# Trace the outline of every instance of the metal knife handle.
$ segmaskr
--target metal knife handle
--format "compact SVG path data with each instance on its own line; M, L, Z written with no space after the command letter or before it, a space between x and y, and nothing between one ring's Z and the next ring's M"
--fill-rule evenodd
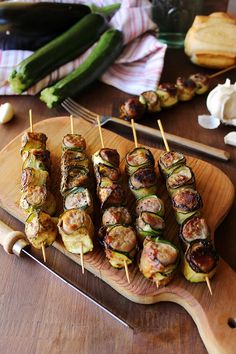
M19 231L15 231L7 225L0 220L0 245L2 245L4 249L7 253L11 254L16 253L14 254L20 255L21 249L28 245L28 243L25 239L25 235L21 232Z

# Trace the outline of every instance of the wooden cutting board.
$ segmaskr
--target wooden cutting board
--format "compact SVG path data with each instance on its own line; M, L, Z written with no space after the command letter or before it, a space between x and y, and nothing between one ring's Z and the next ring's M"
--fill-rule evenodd
M94 251L84 257L85 268L103 280L121 294L132 301L143 304L150 304L162 301L169 301L178 303L186 309L196 323L201 337L209 353L215 354L230 353L235 353L236 343L236 330L228 326L236 320L236 279L235 272L221 259L217 274L211 281L213 296L210 295L205 283L193 284L186 281L181 274L177 274L174 280L166 287L157 290L154 284L144 278L135 264L129 268L131 284L127 283L124 270L115 270L109 264L102 249L96 244ZM222 221L228 212L232 204L234 196L234 188L228 177L216 167L203 161L187 157L187 163L193 170L197 183L197 188L203 199L203 213L210 227L213 237L215 229ZM0 164L1 168L0 181L0 206L24 223L26 216L19 207L21 167L22 163L19 151L21 134L5 147L0 153ZM51 152L53 167L53 173L52 177L55 195L58 201L58 214L62 205L62 201L59 193L60 171L61 138L70 131L70 121L68 117L57 117L38 122L33 129L38 132L44 132L48 137L48 147ZM165 238L175 243L178 243L178 227L175 221L164 183L157 170L158 176L159 194L166 206L166 227ZM101 147L97 129L82 120L74 119L74 130L85 137L87 144L87 152L89 156ZM117 149L121 157L121 169L124 169L124 158L127 152L134 147L133 143L103 128L103 136L105 146ZM64 248L59 239L53 246L77 263L80 263L80 257L69 253ZM161 151L156 149L151 149L157 162ZM229 235L222 235L223 238ZM99 220L94 220L95 224Z

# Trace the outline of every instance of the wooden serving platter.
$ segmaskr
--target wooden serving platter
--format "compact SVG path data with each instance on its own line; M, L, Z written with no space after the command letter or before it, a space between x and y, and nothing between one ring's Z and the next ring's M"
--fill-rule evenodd
M131 284L127 283L124 270L116 270L111 267L99 245L95 244L95 248L93 252L84 256L84 262L85 268L107 283L122 295L134 302L144 304L150 304L162 301L169 301L178 303L186 309L196 323L201 337L209 353L216 354L235 353L236 343L236 331L229 326L230 321L236 318L236 279L235 272L221 259L218 272L211 281L213 296L210 295L205 283L193 284L186 281L183 276L179 273L168 287L158 289L140 273L136 264L129 268ZM187 156L187 163L193 170L197 183L197 188L203 198L203 214L207 221L213 237L215 229L222 221L230 209L234 198L234 188L230 180L222 171L210 164ZM0 164L2 173L0 175L0 206L23 223L27 217L19 207L21 167L22 163L19 151L21 135L19 135L0 152ZM59 192L61 144L62 137L70 131L70 121L68 117L56 117L36 123L33 130L45 133L48 137L48 148L51 152L53 166L52 175L54 190L58 203L58 213L60 213L62 202ZM175 221L164 183L157 170L158 176L159 195L165 203L166 211L166 225L165 238L177 244L178 240L178 227ZM101 147L98 130L88 123L80 119L74 119L74 130L85 137L87 144L87 152L89 156ZM124 158L127 152L134 147L133 143L103 128L103 136L105 146L117 149L121 157L121 169L124 169ZM59 238L53 246L80 265L80 257L67 252ZM157 163L161 151L151 148ZM99 218L95 217L96 230L99 226L97 223ZM94 214L99 215L99 209ZM226 238L229 235L221 235Z

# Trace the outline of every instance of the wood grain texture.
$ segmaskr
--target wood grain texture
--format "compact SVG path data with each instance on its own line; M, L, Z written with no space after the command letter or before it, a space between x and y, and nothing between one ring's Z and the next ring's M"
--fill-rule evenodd
M187 310L195 322L205 345L209 353L231 353L235 343L231 330L227 323L229 318L235 315L233 306L236 295L235 274L225 262L221 261L217 274L212 281L213 297L209 294L205 284L189 284L179 273L176 278L168 287L157 290L153 284L144 278L135 265L130 268L131 285L127 283L124 271L111 268L101 249L97 246L94 251L84 257L85 268L106 282L122 295L135 302L145 304L150 304L161 301L170 301L178 303ZM188 157L187 161L194 171L197 182L197 188L202 196L204 205L203 212L209 224L213 237L215 229L223 219L229 210L234 197L234 188L229 179L217 168L203 161ZM21 221L25 221L25 215L19 207L20 189L21 161L19 153L20 135L4 148L0 154L0 163L5 172L0 178L0 202L2 207ZM66 134L70 128L70 123L68 117L60 117L42 121L34 126L35 131L42 131L48 135L48 146L52 153L54 190L60 206L61 200L58 192L59 180L59 166L61 151L60 147L62 136ZM86 139L88 147L88 156L100 148L100 144L97 129L82 120L75 120L75 131L81 133ZM166 206L166 238L176 243L178 231L163 182L159 177L159 193ZM122 159L133 146L132 142L103 129L104 144L117 149ZM80 257L67 253L59 240L53 244L58 249L76 262L80 263ZM151 149L157 161L161 150ZM233 300L226 301L229 291ZM124 167L124 161L120 165Z

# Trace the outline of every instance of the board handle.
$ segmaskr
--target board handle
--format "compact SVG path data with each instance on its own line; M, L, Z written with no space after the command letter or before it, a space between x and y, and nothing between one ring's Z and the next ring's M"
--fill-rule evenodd
M20 250L28 245L28 243L25 239L25 235L21 232L19 231L15 231L3 222L0 219L0 244L3 248L8 254L12 254L14 253L18 255L20 255ZM15 246L17 245L18 247Z

